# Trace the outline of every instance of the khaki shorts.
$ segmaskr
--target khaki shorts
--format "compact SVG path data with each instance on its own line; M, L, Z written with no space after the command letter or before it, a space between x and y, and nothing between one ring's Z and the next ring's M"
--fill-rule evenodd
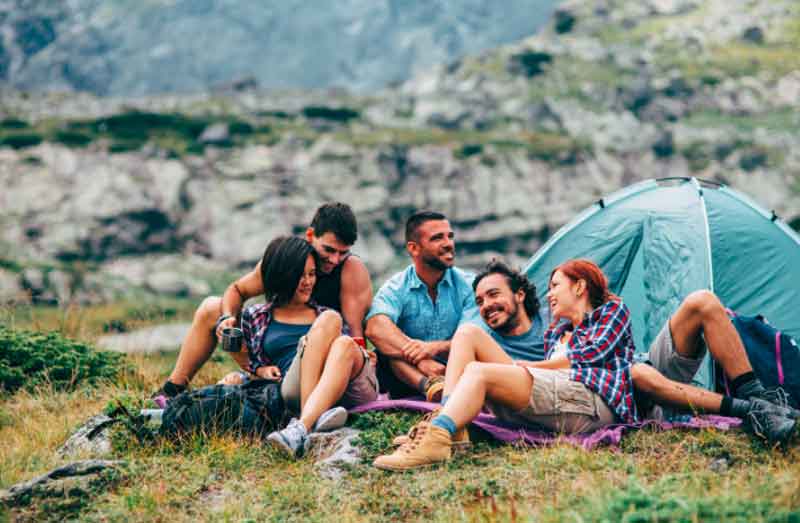
M376 374L376 367L365 350L361 349L364 358L364 362L360 371L355 377L351 379L343 395L337 404L348 409L377 399L378 393L378 384ZM300 381L300 374L302 357L305 349L306 338L304 335L298 343L297 352L281 383L281 394L288 409L293 412L299 413L301 396Z
M537 425L553 431L565 434L591 432L616 422L615 416L600 396L589 389L582 383L570 379L570 370L564 369L554 370L527 368L533 378L533 385L528 406L521 410L515 411L507 406L492 402L488 402L490 409L501 420L523 425Z
M674 343L668 320L651 345L648 354L648 359L652 366L667 378L683 383L691 383L703 360L707 350L705 343L701 340L701 345L697 358L687 358L677 353L674 347Z

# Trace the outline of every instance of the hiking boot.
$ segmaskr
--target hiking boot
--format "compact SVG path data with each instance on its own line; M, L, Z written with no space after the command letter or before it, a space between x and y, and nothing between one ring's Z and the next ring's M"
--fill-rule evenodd
M347 420L348 414L346 409L340 406L337 406L322 413L314 425L311 432L326 432L338 429L344 426Z
M800 419L800 410L793 408L789 403L788 396L782 387L777 387L773 388L767 389L760 393L749 398L750 400L757 399L763 400L772 405L777 413L784 417L792 419Z
M149 398L161 409L165 409L170 400L187 390L187 385L177 385L168 380L156 391Z
M469 447L471 444L469 437L469 433L466 426L458 430L452 437L452 447L454 451L462 450ZM400 446L405 444L412 440L416 436L418 424L412 427L407 434L395 437L392 441L392 446ZM440 412L442 408L438 408L426 414L420 421L430 423Z
M775 405L758 398L750 399L751 407L744 420L745 428L758 437L765 440L770 443L785 443L790 439L794 432L797 421L783 416L775 412Z
M292 418L287 427L279 431L272 432L267 438L267 442L273 447L281 451L289 457L296 458L300 457L305 452L308 441L308 433L302 422L296 418Z
M425 391L426 401L434 403L438 403L441 402L442 397L444 389L444 378L440 376L436 376L429 379Z
M432 425L424 421L417 424L414 438L397 449L391 454L377 457L372 465L383 470L397 471L410 470L446 461L451 458L451 437L447 430Z

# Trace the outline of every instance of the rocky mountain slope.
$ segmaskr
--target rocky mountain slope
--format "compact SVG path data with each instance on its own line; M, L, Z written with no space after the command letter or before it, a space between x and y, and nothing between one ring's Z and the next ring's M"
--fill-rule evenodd
M47 0L1 0L0 5L0 84L23 89L86 91L102 95L136 95L169 92L197 92L214 88L246 88L258 85L267 88L338 86L361 90L378 88L394 81L405 80L415 71L518 39L534 32L549 16L556 0L507 0L499 3L480 0L348 0L335 2L299 0L264 1L256 0L75 0L54 2Z
M33 96L8 91L1 97L0 145L0 268L0 288L5 299L22 295L45 300L107 301L137 289L146 294L202 295L232 274L256 263L269 237L304 228L318 203L339 198L354 205L362 230L356 250L363 255L377 281L404 264L401 235L402 221L413 208L438 208L450 216L457 232L460 264L474 266L499 253L521 263L576 212L608 193L642 179L669 176L696 176L725 183L743 191L796 227L800 225L800 6L789 0L648 0L641 2L587 0L562 4L543 32L517 43L435 68L397 87L363 98L339 91L265 92L130 99L104 99L87 96Z

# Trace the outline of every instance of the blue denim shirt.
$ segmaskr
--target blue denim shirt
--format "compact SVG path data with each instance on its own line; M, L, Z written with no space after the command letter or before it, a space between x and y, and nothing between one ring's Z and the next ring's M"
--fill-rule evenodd
M430 298L427 288L411 265L405 270L396 274L383 284L374 299L366 319L382 314L390 318L395 325L409 337L425 341L450 340L460 324L467 321L475 321L479 314L471 285L474 275L454 267L447 270L437 286L437 298L435 304Z

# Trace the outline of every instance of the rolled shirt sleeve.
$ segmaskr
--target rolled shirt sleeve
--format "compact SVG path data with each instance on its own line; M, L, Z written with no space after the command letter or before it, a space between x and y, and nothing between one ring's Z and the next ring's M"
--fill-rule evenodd
M380 289L374 298L365 320L366 321L375 316L380 315L386 315L393 323L398 324L402 311L402 299L401 294L392 281L387 281Z

